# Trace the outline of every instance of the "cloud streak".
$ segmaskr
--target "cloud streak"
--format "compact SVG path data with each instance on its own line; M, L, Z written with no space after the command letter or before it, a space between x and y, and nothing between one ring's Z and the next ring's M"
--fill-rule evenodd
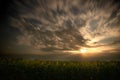
M70 9L68 9L72 6L65 6L65 4L67 4L70 2L68 1L63 1L61 0L57 2L53 0L49 5L49 1L40 1L38 5L37 5L32 8L36 8L29 11L29 9L30 7L22 5L21 3L17 3L17 11L20 12L16 15L19 15L19 19L15 17L14 19L12 16L11 21L11 25L17 28L21 31L23 35L18 36L18 43L20 44L24 44L34 46L41 49L44 48L57 49L77 49L79 45L80 46L81 46L85 45L85 41L86 41L81 34L78 29L78 28L83 26L84 24L85 26L85 21L78 18L80 20L79 22L76 18L74 21L74 13L71 13ZM24 2L26 3L24 4L28 4L30 5L31 3ZM24 10L24 9L26 9L26 13ZM24 15L22 12L24 11ZM20 7L22 6L23 8ZM64 6L64 8L62 7Z
M119 19L120 15L119 5L115 5L111 3L113 3L113 1L104 1L102 0L99 2L92 0L86 0L88 1L81 0L77 0L72 2L67 0L66 1L60 0L58 1L54 0L50 1L46 0L45 1L41 0L42 1L35 0L37 1L30 0L30 2L24 1L20 2L16 2L17 7L16 10L16 11L20 13L16 14L20 17L16 18L12 18L11 23L12 21L12 26L14 26L20 29L23 33L25 37L23 38L27 38L29 39L27 41L30 43L33 41L33 45L35 42L36 39L37 41L36 42L41 42L43 45L48 42L48 45L52 44L52 47L54 42L55 45L60 45L64 46L63 44L67 45L66 46L68 49L70 42L76 45L80 43L81 43L82 46L85 42L85 39L87 39L90 41L87 43L91 43L98 42L106 38L112 37L120 37L120 26ZM30 38L34 39L31 41L29 42ZM37 43L39 47L39 45L40 43ZM76 44L73 42L77 42ZM51 38L52 36L53 40ZM78 30L79 28L79 32Z

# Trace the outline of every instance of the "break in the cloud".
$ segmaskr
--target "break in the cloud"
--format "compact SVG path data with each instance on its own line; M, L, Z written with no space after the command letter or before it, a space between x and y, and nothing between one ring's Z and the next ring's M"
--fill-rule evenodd
M13 12L13 14L9 16L9 22L8 24L19 31L19 34L15 36L16 40L15 45L20 46L29 46L35 49L42 51L52 51L59 50L57 51L68 50L77 50L83 47L90 47L111 46L112 50L116 50L119 51L120 43L120 4L116 2L113 0L32 0L26 1L22 0L20 1L14 1L11 5L11 12Z

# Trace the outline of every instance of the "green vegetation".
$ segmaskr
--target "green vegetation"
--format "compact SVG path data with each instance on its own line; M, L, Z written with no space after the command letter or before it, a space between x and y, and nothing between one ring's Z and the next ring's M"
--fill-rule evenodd
M4 58L6 59L0 59L0 80L120 80L120 62L112 61L104 61L82 62L72 62L54 61L49 61L31 60L14 59L8 58Z

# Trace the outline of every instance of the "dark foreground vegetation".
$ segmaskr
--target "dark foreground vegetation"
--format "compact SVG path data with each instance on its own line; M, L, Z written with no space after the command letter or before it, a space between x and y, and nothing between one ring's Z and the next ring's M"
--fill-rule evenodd
M81 62L72 62L54 61L48 61L32 60L28 60L5 58L0 58L0 80L120 80L120 62L114 61L103 61Z

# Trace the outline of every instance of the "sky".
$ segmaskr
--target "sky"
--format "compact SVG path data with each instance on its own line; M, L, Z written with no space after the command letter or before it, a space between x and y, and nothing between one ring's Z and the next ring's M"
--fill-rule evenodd
M118 0L14 0L10 1L8 0L7 2L1 1L1 5L0 7L1 11L0 30L0 49L1 55L5 54L14 55L18 55L18 56L22 55L29 56L32 58L44 59L51 60L66 60L71 61L92 60L120 60L120 1Z

